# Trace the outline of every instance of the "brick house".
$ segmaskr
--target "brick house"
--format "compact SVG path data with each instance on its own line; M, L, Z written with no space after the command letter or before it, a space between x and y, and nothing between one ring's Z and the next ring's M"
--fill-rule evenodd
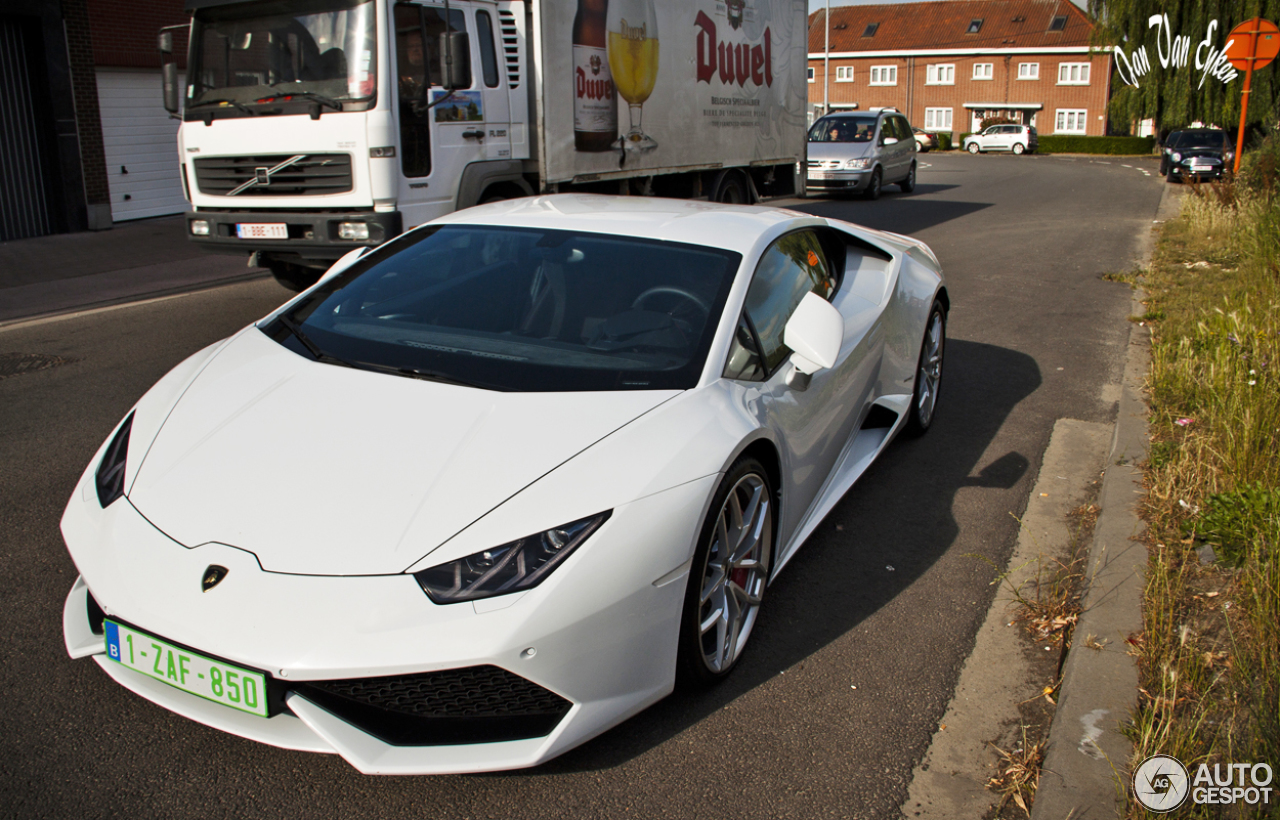
M1036 127L1041 134L1106 134L1111 67L1110 54L1089 47L1093 26L1085 14L1070 0L936 0L932 2L846 6L830 9L829 51L823 48L828 33L825 9L809 16L809 104L813 118L827 111L893 106L904 112L914 126L954 135L976 130L983 117L1002 116Z
M176 129L162 108L156 36L161 26L185 23L188 17L180 0L6 0L0 8L0 241L57 233L109 228L114 221L184 211L185 206L177 174ZM186 37L178 37L180 50Z

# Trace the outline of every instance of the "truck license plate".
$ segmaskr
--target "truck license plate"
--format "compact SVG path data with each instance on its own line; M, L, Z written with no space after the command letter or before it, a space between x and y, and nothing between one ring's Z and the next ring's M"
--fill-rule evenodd
M283 223L237 223L237 236L242 239L288 239L287 225Z
M109 658L131 669L182 690L241 711L267 717L266 676L262 673L227 664L172 645L156 637L130 628L107 619L104 623L106 648Z

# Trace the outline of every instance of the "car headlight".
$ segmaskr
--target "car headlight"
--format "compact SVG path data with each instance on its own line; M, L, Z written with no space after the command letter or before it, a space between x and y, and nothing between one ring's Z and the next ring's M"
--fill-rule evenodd
M849 169L858 170L867 168L870 164L871 160L867 158L863 158L859 159L851 159L846 161L844 168Z
M583 519L414 573L414 577L434 603L443 604L471 601L526 590L539 584L582 543L610 517L612 510Z
M131 412L120 426L108 447L95 474L95 483L100 504L104 509L123 495L126 462L126 458L134 412Z
M1228 151L1224 153L1224 162L1230 162L1234 161L1235 155L1233 151Z
M1178 152L1174 152L1172 155L1172 159L1176 162L1181 161L1181 154Z

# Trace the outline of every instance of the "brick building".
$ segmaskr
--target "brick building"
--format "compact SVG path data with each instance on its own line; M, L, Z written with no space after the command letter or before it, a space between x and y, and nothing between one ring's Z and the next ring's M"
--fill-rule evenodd
M1036 127L1041 134L1106 134L1110 82L1110 54L1089 47L1093 24L1070 0L937 0L930 2L832 7L828 32L825 9L809 16L809 103L813 117L828 111L893 106L905 113L913 125L930 131L960 133L975 131L983 117L1002 116ZM829 51L823 48L829 34Z
M186 208L177 174L176 128L162 108L156 36L161 26L186 23L182 0L7 0L0 7L0 241L64 232L109 228L113 221L180 212Z

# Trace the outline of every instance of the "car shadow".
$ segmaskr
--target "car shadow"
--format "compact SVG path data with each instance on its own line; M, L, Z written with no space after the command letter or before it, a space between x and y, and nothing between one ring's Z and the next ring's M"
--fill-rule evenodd
M887 193L875 202L855 198L807 199L800 203L788 204L787 208L821 217L838 219L875 229L910 235L914 235L921 231L992 207L992 203L976 202L960 202L928 198L920 195L940 192L959 186L947 185L918 185L912 194Z
M543 776L616 767L667 741L783 671L797 665L850 632L920 578L955 544L960 530L952 511L957 491L970 486L1010 489L1027 477L1031 461L1028 454L1010 452L974 471L1013 408L1042 384L1040 370L1030 355L990 345L953 339L948 341L948 370L934 427L923 439L898 438L836 506L770 588L748 649L730 678L711 690L696 693L678 692L595 739L521 776ZM995 554L992 563L1007 561L1007 555ZM980 621L990 596L974 616Z

